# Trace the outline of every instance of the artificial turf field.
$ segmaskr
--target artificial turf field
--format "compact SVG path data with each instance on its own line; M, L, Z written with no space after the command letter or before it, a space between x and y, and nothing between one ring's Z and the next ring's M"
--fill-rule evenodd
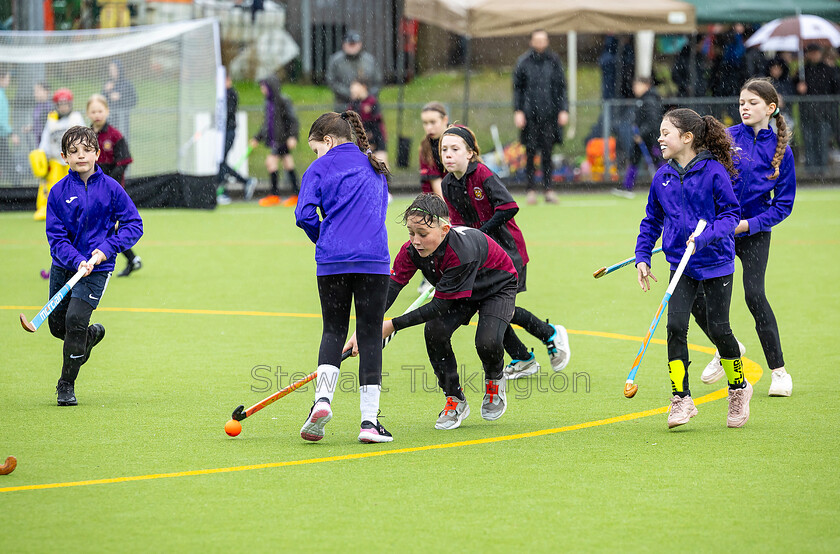
M325 440L309 444L298 437L313 397L311 384L247 419L238 438L227 437L222 429L236 405L256 403L282 385L315 369L321 326L312 245L295 225L292 209L238 203L211 211L145 210L145 234L136 248L145 267L127 279L112 279L93 321L104 323L108 333L81 371L76 387L78 407L56 407L54 387L60 372L61 344L44 325L34 336L20 329L18 311L32 318L47 300L48 285L38 274L50 264L43 226L26 213L0 213L0 368L0 460L16 455L19 468L0 479L0 552L87 551L388 551L419 552L468 551L721 551L838 552L840 504L838 385L840 189L801 189L792 216L774 230L767 286L795 390L791 398L768 398L769 373L743 297L738 263L731 315L732 329L747 348L748 376L756 384L749 423L741 429L726 429L725 384L703 385L698 378L711 353L707 339L692 326L691 387L701 413L687 425L668 432L664 410L670 400L664 340L651 344L636 381L641 389L632 401L622 395L626 374L666 287L667 269L661 254L654 258L653 272L663 280L647 295L639 291L632 266L595 281L591 272L632 255L645 198L619 199L606 194L562 195L560 206L523 206L517 219L529 244L528 289L519 304L570 329L572 359L563 376L553 376L544 347L528 337L544 370L508 390L508 412L495 423L480 419L482 376L472 342L474 327L459 330L453 342L465 375L472 414L457 431L438 431L433 426L445 398L435 390L419 326L400 333L383 353L384 385L381 420L396 439L388 445L358 444L359 414L355 359L345 362ZM408 237L395 220L410 198L397 196L388 215L392 254ZM417 296L413 281L389 313L397 314ZM665 338L664 317L655 336Z

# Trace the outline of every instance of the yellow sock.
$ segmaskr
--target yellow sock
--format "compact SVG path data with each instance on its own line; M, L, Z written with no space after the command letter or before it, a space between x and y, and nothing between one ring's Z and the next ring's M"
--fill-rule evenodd
M721 358L721 363L727 376L728 382L732 388L740 388L744 386L744 381L745 379L743 371L743 367L741 358L731 359L725 359Z
M668 363L669 369L669 373L673 394L687 392L686 383L687 372L683 360L676 359L678 360L673 360Z

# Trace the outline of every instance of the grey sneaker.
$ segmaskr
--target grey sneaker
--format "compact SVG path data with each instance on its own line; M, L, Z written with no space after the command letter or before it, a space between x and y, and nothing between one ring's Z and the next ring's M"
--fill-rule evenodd
M303 439L310 441L319 441L324 437L325 433L324 429L327 422L331 421L332 415L330 402L325 398L321 398L315 402L305 423L301 429L300 434Z
M532 351L529 358L525 360L512 360L504 369L505 378L509 380L513 379L517 379L537 373L541 367L536 360L535 356Z
M251 177L246 182L244 186L244 199L249 202L252 198L258 182L257 178Z
M739 389L729 389L728 399L729 405L727 423L727 427L733 428L742 426L748 421L750 413L749 404L753 391L752 385L747 381L746 387Z
M707 365L701 375L701 381L706 384L713 384L725 376L725 371L722 365L720 353L716 350L713 358ZM738 342L741 356L745 355L746 348L742 343Z
M668 429L688 423L690 419L699 413L690 395L682 397L674 395L671 402L668 418Z
M485 388L486 392L481 407L481 415L483 419L492 421L498 419L505 413L506 409L505 379L491 380L485 379Z
M466 400L461 400L453 396L447 396L444 409L440 412L439 417L435 425L436 429L448 430L458 428L463 420L467 418L470 413L470 409Z
M551 364L554 371L557 372L563 370L569 363L571 355L567 331L563 325L553 325L555 332L546 343Z

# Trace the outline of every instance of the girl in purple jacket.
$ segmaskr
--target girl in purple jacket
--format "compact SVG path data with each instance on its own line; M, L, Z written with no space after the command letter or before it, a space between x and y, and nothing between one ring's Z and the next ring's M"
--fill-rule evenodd
M332 417L331 403L337 383L343 347L348 336L351 302L355 302L355 308L360 359L359 368L361 427L358 439L362 442L390 442L393 436L378 422L382 364L382 329L390 272L390 260L385 222L388 200L385 164L373 156L361 119L356 112L346 111L340 114L331 112L322 115L313 124L308 135L308 144L317 157L304 174L295 212L297 224L316 245L317 278L323 319L323 330L318 359L315 401L300 434L304 440L317 441L324 437L324 427Z
M777 322L765 293L765 274L768 261L772 228L790 215L795 198L796 180L793 154L788 144L790 136L786 121L779 109L780 97L768 79L750 79L741 89L739 102L742 124L728 128L735 150L740 154L734 161L738 174L733 183L741 208L740 221L734 232L735 254L741 259L746 303L755 320L756 329L768 366L772 370L769 396L790 396L792 392L792 380L785 368ZM717 351L715 356L702 373L701 380L705 383L714 383L725 374ZM696 320L703 330L707 329L705 295L699 293L693 310ZM775 119L777 134L769 125L770 119ZM746 349L739 343L742 355Z
M709 334L722 356L721 362L729 381L729 410L727 423L728 427L741 427L748 419L752 386L745 379L737 341L730 330L729 317L735 254L732 232L738 224L740 211L730 178L735 172L731 155L731 142L723 125L712 116L701 117L691 109L676 109L667 113L662 121L658 140L663 156L669 162L657 171L651 185L645 216L641 223L636 248L637 279L643 291L651 289L649 279L657 280L650 270L651 253L655 242L662 234L662 246L673 275L687 246L694 245L695 250L668 304L667 341L669 371L673 394L668 419L669 429L684 424L698 413L689 391L687 333L691 310L698 290L702 285L706 298L706 317ZM699 236L692 236L699 219L705 219L709 224Z

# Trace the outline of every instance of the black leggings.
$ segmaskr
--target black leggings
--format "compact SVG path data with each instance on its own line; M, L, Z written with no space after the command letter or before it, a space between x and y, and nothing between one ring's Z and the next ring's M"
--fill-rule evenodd
M85 362L84 357L87 341L91 340L91 331L88 327L94 307L80 299L66 297L48 317L48 321L51 333L57 338L64 341L63 352L63 361L61 379L69 383L74 383L80 370L81 365Z
M683 274L668 304L667 340L668 356L669 361L682 360L687 370L689 365L687 341L688 326L696 296L700 288L704 289L706 300L706 317L709 337L720 352L722 358L731 359L740 358L740 353L737 341L732 333L729 322L729 313L733 276L731 275L698 281ZM670 276L673 278L673 269Z
M461 392L456 359L451 342L451 337L457 328L468 323L471 318L479 309L476 303L460 301L452 304L449 310L440 317L427 322L425 326L425 339L428 356L441 388L447 396L463 397ZM480 312L475 337L475 347L482 364L486 379L501 379L503 375L504 359L503 339L510 323L502 318L491 315L483 315Z
M529 311L519 307L516 307L511 323L521 326L524 330L544 343L551 337L555 330L551 325L537 317ZM528 349L516 334L510 325L505 331L504 340L504 350L515 360L524 360L530 357Z
M742 262L743 276L743 284L746 303L755 320L755 326L769 369L775 369L785 366L776 319L765 293L765 276L769 255L771 232L761 232L753 235L735 238L735 252ZM709 336L706 315L706 299L702 286L698 293L692 312L699 326Z
M350 315L351 303L355 303L356 323L356 334L359 347L359 385L380 385L382 368L382 327L390 275L351 273L317 277L323 320L323 329L318 360L319 365L327 364L340 367L342 349L347 339Z

